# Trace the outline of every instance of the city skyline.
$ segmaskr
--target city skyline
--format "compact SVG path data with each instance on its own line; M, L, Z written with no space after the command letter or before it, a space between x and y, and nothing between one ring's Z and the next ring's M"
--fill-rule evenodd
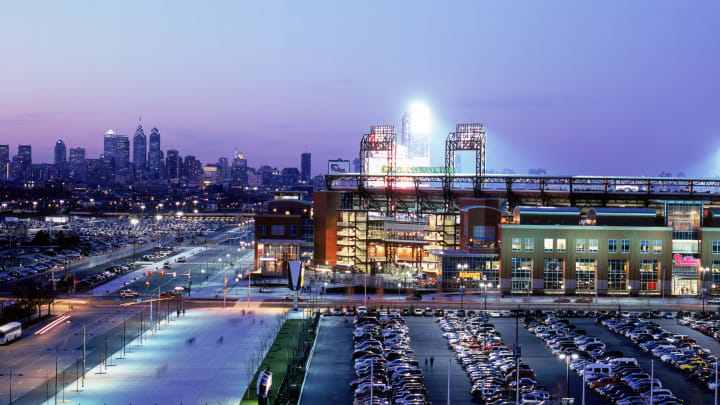
M360 138L372 124L391 124L400 129L403 114L414 100L426 101L434 117L430 149L437 149L456 122L482 122L488 130L488 168L522 171L543 166L551 174L658 175L662 171L705 177L718 175L718 126L714 114L720 105L714 73L720 65L713 43L720 30L713 21L719 6L712 2L675 3L663 1L589 5L579 8L571 2L557 2L553 8L527 1L518 14L516 6L457 2L438 9L431 3L402 2L358 8L330 3L313 5L213 3L209 6L142 4L143 14L128 5L45 4L44 8L9 5L0 35L18 40L4 43L5 52L16 55L6 67L0 130L0 144L32 143L37 161L52 161L54 141L62 138L68 147L83 146L90 157L99 155L102 146L93 140L111 127L131 137L138 113L147 116L147 125L163 128L163 144L194 153L200 161L211 161L237 147L257 165L282 166L307 144L319 163L338 156L352 161ZM677 158L678 134L703 148L690 160ZM134 22L118 25L109 33L101 21ZM366 32L367 20L390 29ZM307 30L306 21L322 21ZM564 159L545 159L559 153ZM316 164L315 175L325 166ZM450 24L461 29L445 30Z

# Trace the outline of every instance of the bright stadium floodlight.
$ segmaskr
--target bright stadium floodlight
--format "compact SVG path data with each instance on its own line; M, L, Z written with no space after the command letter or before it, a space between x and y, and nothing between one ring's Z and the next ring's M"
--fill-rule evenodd
M420 133L429 133L430 131L431 116L429 107L423 102L419 101L415 101L410 104L410 108L411 126L413 132Z

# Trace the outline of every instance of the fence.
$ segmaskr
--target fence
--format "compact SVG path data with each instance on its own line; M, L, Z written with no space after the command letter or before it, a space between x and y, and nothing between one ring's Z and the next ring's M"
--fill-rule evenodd
M145 301L124 312L118 313L89 325L84 325L83 331L59 340L65 342L56 344L54 350L56 361L55 372L46 371L44 382L11 403L20 405L34 405L55 399L56 402L65 402L65 388L74 385L71 390L84 390L86 373L91 371L100 374L112 373L112 369L118 362L133 354L136 348L143 345L143 341L182 314L182 308L180 299L169 298L152 300L152 319L150 309L150 301ZM37 376L38 370L12 370L27 376ZM99 370L94 369L100 364Z

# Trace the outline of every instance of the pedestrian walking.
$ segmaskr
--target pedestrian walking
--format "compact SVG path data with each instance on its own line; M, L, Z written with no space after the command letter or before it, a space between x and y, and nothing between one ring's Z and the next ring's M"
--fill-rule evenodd
M434 363L434 357L431 356L430 359L430 366L433 367Z

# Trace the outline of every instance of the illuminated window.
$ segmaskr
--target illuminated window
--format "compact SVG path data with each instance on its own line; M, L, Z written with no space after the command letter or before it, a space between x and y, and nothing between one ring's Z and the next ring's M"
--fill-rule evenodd
M658 260L641 260L639 269L640 273L640 291L654 291L658 290L658 277L659 271Z
M640 252L643 253L649 253L649 240L640 240Z
M284 225L271 225L271 235L276 236L280 236L284 235L285 231L285 229Z
M266 229L265 225L258 225L258 234L261 235L265 235L266 231Z
M617 253L617 240L611 239L609 240L608 241L608 253Z
M521 238L517 237L519 238L512 238L512 250L513 252L517 252L521 251Z
M556 247L558 252L565 252L567 247L566 245L567 245L566 239L562 238L564 239L557 239L557 245Z
M598 248L599 244L598 239L589 239L588 250L589 252L593 253L597 253L599 249Z
M720 241L716 240L712 241L712 254L720 254Z
M608 290L618 292L626 292L627 280L627 261L618 259L609 259L608 262Z
M560 258L544 258L544 271L543 275L544 283L544 290L560 290L563 288L564 272L564 260Z
M553 239L544 239L544 251L547 252L552 252L553 250Z
M528 258L511 258L511 275L512 281L511 286L513 292L527 292L530 290L530 286L532 274L532 259Z
M585 239L576 239L576 252L583 253L581 252L585 252Z
M653 253L657 254L662 253L662 240L653 240Z
M528 252L533 252L534 250L534 239L532 238L525 238L525 251Z
M630 251L630 240L624 240L626 239L622 240L621 241L621 253L629 253Z
M595 291L595 283L597 267L597 262L593 259L576 259L576 291Z

